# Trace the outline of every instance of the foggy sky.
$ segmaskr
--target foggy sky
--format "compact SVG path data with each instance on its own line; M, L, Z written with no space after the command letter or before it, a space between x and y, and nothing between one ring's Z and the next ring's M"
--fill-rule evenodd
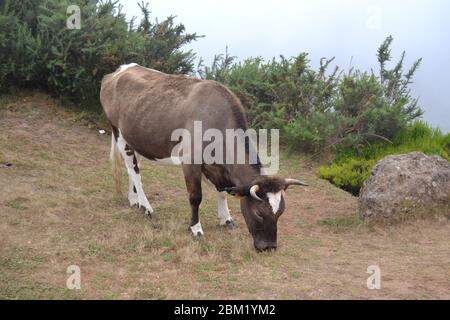
M317 70L321 57L336 57L335 63L345 70L350 66L363 70L377 69L376 49L389 34L395 38L392 47L393 65L404 50L406 51L405 70L415 60L422 57L424 61L415 76L412 91L413 96L420 97L419 101L425 112L423 119L435 126L439 126L443 131L450 132L450 42L450 0L317 0L313 1L287 0L228 0L224 1L204 0L151 0L150 7L152 17L161 20L170 15L177 15L176 21L184 24L188 32L195 32L206 37L185 48L190 48L209 65L215 54L223 53L228 45L229 52L240 60L253 56L260 56L267 59L281 55L288 57L295 56L302 52L309 52L313 68ZM128 18L135 16L141 17L136 0L121 0Z

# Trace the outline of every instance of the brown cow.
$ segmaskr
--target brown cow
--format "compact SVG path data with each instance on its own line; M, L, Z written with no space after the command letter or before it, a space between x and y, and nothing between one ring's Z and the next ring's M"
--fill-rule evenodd
M134 64L120 66L116 72L106 75L102 81L100 99L105 113L111 125L113 134L111 152L113 167L117 168L118 154L122 156L129 174L129 187L128 198L130 205L144 208L146 214L150 215L154 211L144 193L139 172L137 154L154 161L165 163L174 163L173 151L182 139L173 141L172 137L173 131L180 128L194 135L194 122L201 122L203 131L213 128L223 133L228 129L238 129L247 130L247 121L240 101L224 86L214 81L201 80L181 75L169 75ZM201 177L217 189L218 213L220 224L234 229L235 225L229 212L226 197L226 192L240 197L241 209L249 231L253 237L255 248L259 250L275 249L277 245L277 222L285 207L283 193L291 184L306 185L298 180L263 176L259 157L256 163L229 163L223 162L209 163L181 162L191 207L190 229L195 237L203 235L198 212L202 198ZM247 161L252 144L244 136ZM115 169L116 187L120 186L119 177ZM201 142L198 148L204 150L205 144Z

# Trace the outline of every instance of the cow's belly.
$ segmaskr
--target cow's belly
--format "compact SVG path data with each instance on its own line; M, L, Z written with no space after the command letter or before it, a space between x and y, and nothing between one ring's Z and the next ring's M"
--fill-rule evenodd
M151 160L151 162L158 165L167 166L177 166L181 165L181 161L180 157L169 157L167 158L158 159L156 158Z
M130 121L124 124L119 124L119 129L128 145L132 147L136 152L147 159L164 163L168 163L172 155L173 149L178 142L176 141L171 141L171 136L172 130L168 128L158 128L156 124L154 124L150 121L148 121L146 126L141 126Z

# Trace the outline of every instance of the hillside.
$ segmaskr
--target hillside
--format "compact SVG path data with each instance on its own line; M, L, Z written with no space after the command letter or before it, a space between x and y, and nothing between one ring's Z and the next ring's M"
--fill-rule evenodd
M82 115L59 105L42 93L29 93L16 97L0 97L0 298L15 299L69 298L158 299L170 298L241 299L281 298L294 299L372 299L376 298L427 299L450 299L450 220L417 221L395 226L367 227L358 221L356 198L324 181L317 178L317 165L295 157L284 155L280 164L282 176L299 177L311 185L307 188L291 188L287 193L287 208L279 223L279 247L276 252L259 254L255 252L236 199L229 199L230 209L240 228L231 232L217 225L215 193L206 188L200 216L206 237L196 242L188 234L189 206L180 168L156 166L147 161L142 162L142 175L145 191L156 212L155 219L149 220L137 209L129 208L125 197L115 197L109 163L110 135L99 135L98 129L108 129L91 124L87 126ZM81 291L66 290L67 268L70 264L81 267ZM368 265L379 265L382 275L381 290L368 290L366 285Z

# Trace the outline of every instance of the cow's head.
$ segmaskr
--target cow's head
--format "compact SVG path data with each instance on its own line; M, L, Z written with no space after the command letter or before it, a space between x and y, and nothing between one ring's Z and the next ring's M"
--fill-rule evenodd
M291 185L308 185L301 181L294 179L283 179L276 177L260 176L252 182L251 186L239 186L225 189L227 192L241 198L241 209L248 228L253 238L255 247L258 251L262 251L276 249L277 245L277 223L278 219L284 211L285 207L284 196L284 191Z

